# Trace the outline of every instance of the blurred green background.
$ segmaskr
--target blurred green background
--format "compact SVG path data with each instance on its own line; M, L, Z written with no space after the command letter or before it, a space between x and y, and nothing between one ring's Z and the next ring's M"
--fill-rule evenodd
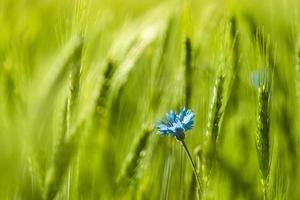
M200 169L199 176L208 179L203 187L204 193L200 199L263 199L256 148L258 94L252 74L265 68L272 68L272 78L268 77L268 81L272 82L270 108L270 170L267 191L268 199L300 199L299 137L300 103L300 77L299 14L300 4L298 0L189 0L142 0L0 0L0 199L178 199L197 199L192 170L181 145L174 138L158 136L154 127L156 122L164 117L165 112L186 106L196 113L194 129L187 133L186 142L192 153L196 147L205 152L206 133L209 129L210 104L213 100L215 81L220 73L225 77L222 96L221 119L218 125L218 161L208 177L201 173L204 163L196 162ZM187 47L188 40L191 46Z

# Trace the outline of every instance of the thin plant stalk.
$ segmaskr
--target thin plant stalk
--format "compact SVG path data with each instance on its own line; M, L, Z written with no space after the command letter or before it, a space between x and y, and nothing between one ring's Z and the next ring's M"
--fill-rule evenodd
M187 146L184 140L181 140L181 143L184 148L185 151L188 156L190 162L195 176L198 186L198 191L200 197L201 191L201 185L198 175L196 168L196 166L194 162Z
M200 180L201 186L201 188L203 184L202 169L201 171L202 166L201 165L203 160L202 159L202 151L200 147L201 146L197 146L194 150L195 162L196 169L198 176ZM197 187L196 179L194 175L194 173L192 173L191 179L189 187L189 190L188 199L192 200L193 199L202 199L202 196L197 196L200 194L195 195L195 190L196 192L198 185ZM203 195L203 191L202 194L200 195Z
M296 83L297 91L298 103L300 106L300 41L297 47L296 54Z

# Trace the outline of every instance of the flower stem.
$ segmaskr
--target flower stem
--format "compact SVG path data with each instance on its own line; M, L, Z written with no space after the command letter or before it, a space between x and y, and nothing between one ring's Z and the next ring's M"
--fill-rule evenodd
M267 185L268 183L266 179L262 179L263 194L263 200L268 200L267 189L268 186Z
M181 140L182 145L184 148L184 149L188 156L190 162L192 166L193 171L197 181L198 187L199 199L201 196L201 185L198 175L195 164L193 161L192 157L186 144L184 140Z

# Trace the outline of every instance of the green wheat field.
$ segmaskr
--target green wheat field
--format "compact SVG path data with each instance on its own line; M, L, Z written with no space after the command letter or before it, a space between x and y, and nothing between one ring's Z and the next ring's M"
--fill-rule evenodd
M300 72L300 0L47 0L0 0L0 200L175 200L260 200L300 200ZM157 122L164 120L163 125L172 127L181 122L166 124L165 114L172 110L178 113L184 108L190 109L195 115L193 129L180 131L186 139L170 134L159 132Z

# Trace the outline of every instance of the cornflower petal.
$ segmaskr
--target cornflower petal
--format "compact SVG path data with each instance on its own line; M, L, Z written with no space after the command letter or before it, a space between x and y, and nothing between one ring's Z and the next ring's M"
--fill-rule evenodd
M157 130L159 135L168 135L176 137L179 141L184 139L185 132L192 129L194 125L194 119L195 115L191 110L184 108L183 107L177 116L176 112L171 110L169 113L166 113L166 121L159 121L156 125Z

